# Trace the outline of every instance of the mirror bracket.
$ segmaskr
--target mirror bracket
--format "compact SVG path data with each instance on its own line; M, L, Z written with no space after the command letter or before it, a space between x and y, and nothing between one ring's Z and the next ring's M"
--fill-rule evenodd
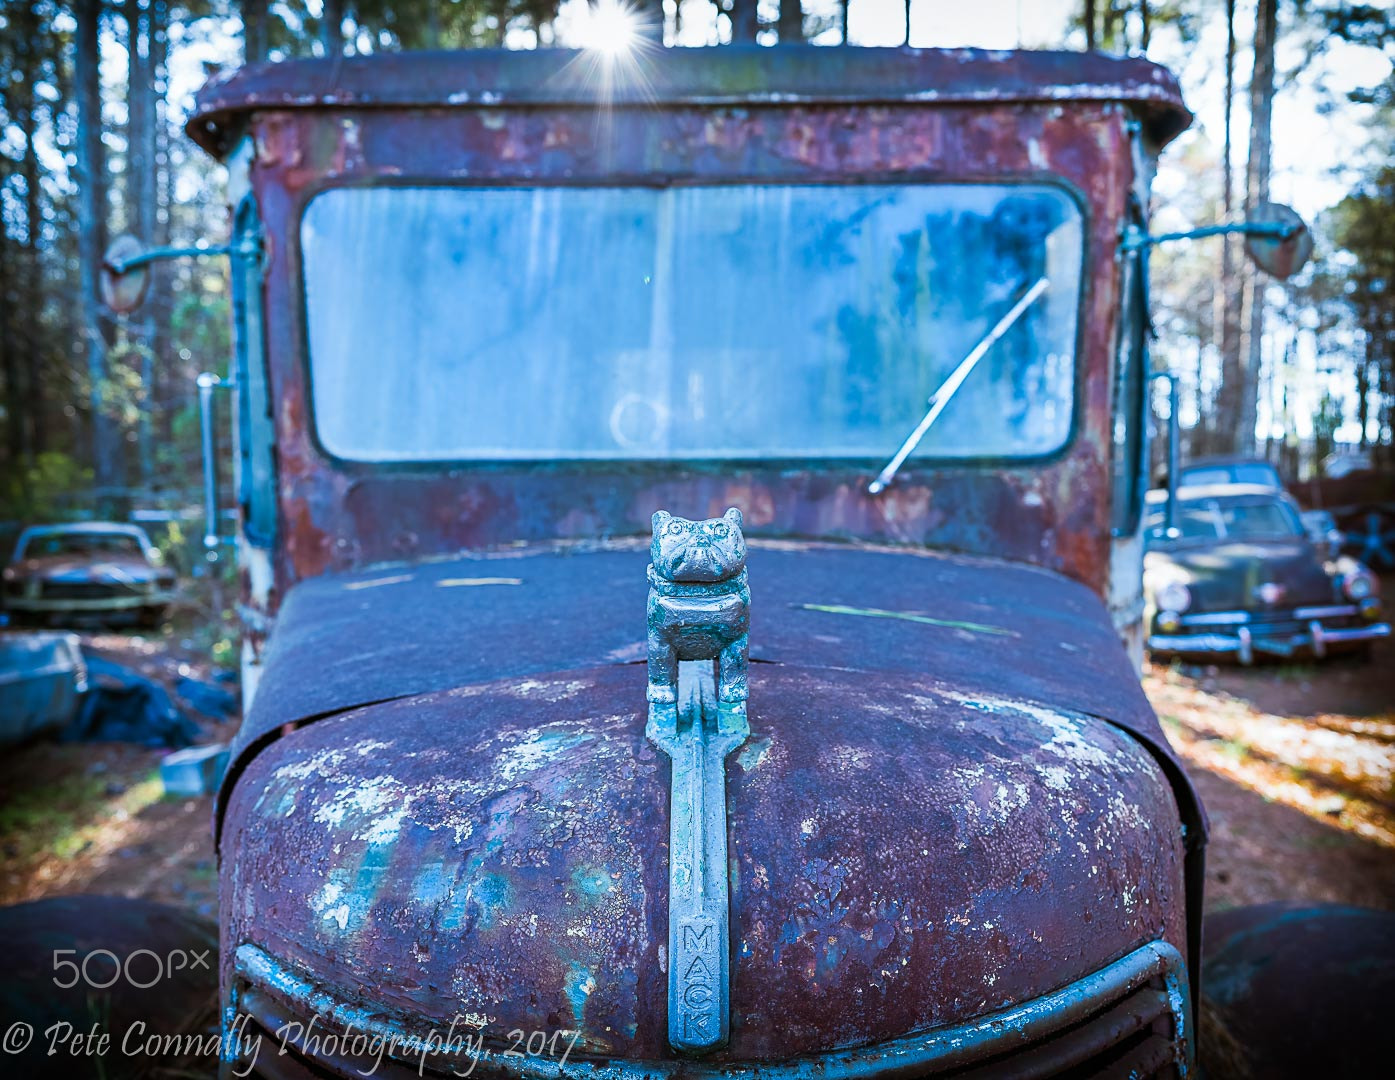
M138 307L143 301L148 284L147 266L153 262L192 257L230 256L234 259L255 262L261 259L264 250L260 232L246 232L232 243L223 245L165 246L146 249L134 236L122 235L115 239L102 259L100 285L103 299L109 309L119 314L126 314Z
M1127 253L1160 243L1203 238L1228 234L1241 234L1280 241L1286 240L1296 235L1306 227L1301 223L1265 222L1247 222L1210 226L1179 232L1163 234L1147 234L1135 225L1128 225L1120 249Z
M1290 208L1279 203L1261 203L1246 221L1204 227L1180 232L1151 235L1138 225L1131 223L1123 229L1119 249L1124 253L1141 252L1158 243L1240 233L1246 237L1245 250L1253 262L1266 272L1280 279L1286 279L1301 269L1312 255L1314 244L1313 237L1302 218Z

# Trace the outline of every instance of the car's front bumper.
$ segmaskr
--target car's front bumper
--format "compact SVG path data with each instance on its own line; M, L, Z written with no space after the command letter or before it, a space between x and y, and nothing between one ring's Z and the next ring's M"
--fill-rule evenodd
M168 605L174 600L174 594L166 591L134 592L119 595L83 598L52 598L25 596L7 596L3 606L9 611L33 615L86 613L95 615L117 612L129 612Z
M1148 639L1148 649L1155 654L1208 654L1233 655L1243 664L1252 664L1258 654L1284 658L1305 654L1321 659L1329 653L1387 637L1392 633L1388 622L1362 622L1357 605L1335 604L1300 608L1279 615L1269 614L1258 616L1245 611L1201 613L1181 616L1178 630L1169 633L1153 632Z

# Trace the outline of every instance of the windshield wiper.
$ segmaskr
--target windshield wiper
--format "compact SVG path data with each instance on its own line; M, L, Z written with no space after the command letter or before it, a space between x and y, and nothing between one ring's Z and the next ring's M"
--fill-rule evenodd
M1025 293L932 394L928 400L929 410L892 458L866 490L875 496L887 488L906 459L914 450L974 368L991 347L1017 320L1038 297L1047 290L1049 283L1047 277L1042 277Z

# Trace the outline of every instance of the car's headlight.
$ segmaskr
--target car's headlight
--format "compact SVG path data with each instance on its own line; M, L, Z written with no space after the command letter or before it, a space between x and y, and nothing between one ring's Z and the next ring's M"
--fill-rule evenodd
M1192 599L1189 589L1181 583L1174 581L1164 585L1156 592L1156 601L1158 609L1176 612L1185 612L1189 607Z
M1342 582L1342 590L1348 598L1354 601L1360 601L1371 596L1375 590L1375 585L1372 575L1362 569L1344 575Z

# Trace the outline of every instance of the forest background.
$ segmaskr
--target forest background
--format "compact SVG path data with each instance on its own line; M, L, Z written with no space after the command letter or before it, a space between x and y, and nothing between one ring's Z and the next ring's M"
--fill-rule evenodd
M152 244L219 245L228 237L223 171L181 133L193 92L210 73L245 62L405 49L593 45L616 27L611 0L436 0L3 0L0 4L0 530L31 521L196 504L200 458L195 378L201 370L225 371L231 342L226 260L184 259L155 265L150 300L132 315L115 317L99 303L98 268L110 238L129 232ZM634 12L665 47L803 41L830 47L884 45L1062 48L1147 56L1176 70L1198 122L1165 154L1154 189L1155 232L1235 220L1269 197L1294 204L1314 228L1317 256L1299 276L1281 284L1248 265L1238 239L1197 241L1160 248L1154 258L1155 367L1180 376L1185 453L1258 453L1275 461L1292 481L1303 477L1335 450L1362 451L1378 466L1395 467L1395 158L1395 0L1370 5L1313 0L981 0L967 10L949 0L757 0L644 0Z

